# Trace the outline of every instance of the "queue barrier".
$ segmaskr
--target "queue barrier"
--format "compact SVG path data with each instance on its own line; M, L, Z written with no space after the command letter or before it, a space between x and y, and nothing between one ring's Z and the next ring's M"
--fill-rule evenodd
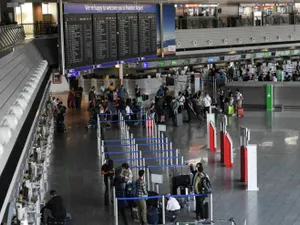
M122 144L118 145L106 145L103 147L110 148L116 148L126 146L134 146L137 144ZM166 145L170 143L148 143L146 144L138 144L138 146L146 146L161 145Z
M185 164L167 164L163 165L151 165L135 166L130 168L134 168L139 169L148 168L157 168L172 167L183 167L188 165Z
M135 120L129 120L123 119L125 120L100 120L100 122L108 122L112 123L127 122L143 122L151 120L154 120L152 119Z
M121 152L105 152L102 154L109 155L113 155L124 154L128 154L139 153L137 152L142 151L144 153L156 153L169 152L173 152L177 150L175 149L165 149L161 150L136 150Z
M179 159L184 157L182 156L171 156L169 157L152 157L136 158L129 158L119 159L115 159L112 161L117 162L129 161L142 160L160 160L175 159Z
M126 113L114 112L112 113L99 113L99 115L110 116L122 114L120 115L126 115ZM134 113L130 113L130 115L133 115L146 114L146 112L138 112Z
M130 138L128 139L116 139L106 140L102 140L105 142L103 143L108 142L118 142L127 141L134 140L139 141L158 140L162 140L166 138Z

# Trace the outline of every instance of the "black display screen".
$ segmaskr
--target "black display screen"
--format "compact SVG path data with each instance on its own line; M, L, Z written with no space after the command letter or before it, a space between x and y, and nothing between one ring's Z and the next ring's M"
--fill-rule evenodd
M74 68L93 64L93 46L92 23L92 14L66 14L65 17L65 41L66 69Z
M140 13L139 16L139 53L140 57L152 55L156 55L157 49L157 39L156 18L156 14L152 13Z
M115 14L94 14L93 17L93 26L94 48L94 64L99 64L116 61L118 60L117 41L117 15Z
M119 60L129 59L131 58L135 58L139 56L139 45L138 40L139 42L138 29L138 14L127 14L123 13L125 14L119 14L117 15L118 27L118 56Z

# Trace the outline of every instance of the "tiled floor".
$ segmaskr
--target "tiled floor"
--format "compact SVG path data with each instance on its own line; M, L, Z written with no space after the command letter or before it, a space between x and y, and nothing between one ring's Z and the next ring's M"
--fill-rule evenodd
M274 225L278 224L285 225L300 224L300 165L298 161L300 157L299 146L299 135L300 131L299 112L278 112L274 113L256 112L246 112L245 118L230 118L228 128L235 145L234 159L235 167L231 169L224 168L219 162L219 153L211 153L206 150L206 127L199 124L195 121L191 125L185 124L179 128L167 127L167 135L172 142L174 147L179 148L186 161L202 161L212 181L214 192L214 211L216 219L228 219L233 217L238 225ZM95 131L89 132L85 127L85 121L88 115L83 108L81 111L69 111L67 121L69 129L67 133L56 135L51 174L50 179L50 187L56 189L64 198L68 209L73 216L73 225L87 225L112 224L113 219L111 210L105 208L103 202L103 184L100 172L100 161L97 151L97 143ZM246 192L244 184L239 182L240 175L239 168L239 125L251 128L251 143L258 145L258 185L260 189L258 192ZM116 129L112 129L106 132L106 137L110 139L118 138L120 132ZM131 129L135 137L143 137L146 131L141 128ZM168 181L160 189L163 194L169 191ZM157 171L166 174L166 179L170 171ZM194 221L193 214L190 213L190 221ZM186 220L186 216L182 216L182 220ZM160 163L155 161L151 163Z

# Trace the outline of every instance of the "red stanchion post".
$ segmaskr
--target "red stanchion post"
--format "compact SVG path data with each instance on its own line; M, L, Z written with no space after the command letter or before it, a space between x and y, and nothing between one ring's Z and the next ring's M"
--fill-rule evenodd
M232 142L230 136L227 132L225 132L224 137L224 163L225 167L233 167L233 163L232 146Z
M209 145L211 151L216 151L216 130L214 125L212 121L209 124L209 143L210 147Z
M248 182L248 155L247 148L245 146L241 146L241 181L244 182Z

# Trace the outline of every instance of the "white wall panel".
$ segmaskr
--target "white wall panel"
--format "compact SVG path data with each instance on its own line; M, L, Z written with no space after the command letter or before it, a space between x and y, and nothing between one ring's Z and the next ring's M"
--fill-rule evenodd
M300 25L289 25L287 26L248 27L228 28L190 29L180 30L176 30L176 35L177 49L186 48L194 48L214 46L247 45L247 44L275 42L281 42L292 41L291 36L294 36L294 40L300 40ZM224 44L224 39L227 39L227 44ZM211 40L213 44L209 45L209 40ZM280 41L277 36L281 36L282 38ZM240 43L238 40L240 37L242 40ZM252 41L251 38L255 38L255 42ZM266 41L266 37L270 38Z

